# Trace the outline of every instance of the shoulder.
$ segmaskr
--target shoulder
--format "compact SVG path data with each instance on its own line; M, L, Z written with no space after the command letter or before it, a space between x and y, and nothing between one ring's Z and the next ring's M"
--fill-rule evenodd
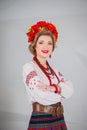
M61 69L56 65L52 64L50 65L51 67L56 73L61 74Z
M30 67L32 67L31 62L32 61L25 63L23 66L23 68Z
M54 66L56 65L51 65L51 67L57 74L59 72L58 67Z
M60 77L64 75L62 74L60 69L57 68L59 67L53 66L52 67L52 68L59 77L60 75Z
M32 61L29 62L24 64L23 67L23 71L28 71L31 70L29 71L35 70L33 68Z

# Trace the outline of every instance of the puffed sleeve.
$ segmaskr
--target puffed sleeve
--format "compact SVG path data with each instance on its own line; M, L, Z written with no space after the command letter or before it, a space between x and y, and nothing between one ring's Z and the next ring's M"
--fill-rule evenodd
M61 96L52 92L44 92L40 89L38 87L38 81L41 81L40 77L38 75L30 63L28 63L24 65L23 68L23 80L26 87L27 95L28 93L28 98L32 97L31 98L31 100L34 102L38 102L44 105L49 105L57 102L60 101Z
M61 87L61 95L63 98L67 98L71 97L74 91L72 83L70 80L66 80L64 76L59 72L58 71L58 76L60 81L58 85Z

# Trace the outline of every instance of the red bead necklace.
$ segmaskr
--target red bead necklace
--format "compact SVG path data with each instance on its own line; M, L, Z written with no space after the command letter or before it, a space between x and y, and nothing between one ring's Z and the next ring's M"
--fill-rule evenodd
M46 60L47 68L46 68L42 65L41 64L37 58L38 57L34 56L33 59L37 64L46 76L48 79L50 83L51 86L52 84L52 83L50 75L55 75L58 81L59 84L60 81L58 77L54 71L50 66L48 62ZM48 72L50 69L50 73Z

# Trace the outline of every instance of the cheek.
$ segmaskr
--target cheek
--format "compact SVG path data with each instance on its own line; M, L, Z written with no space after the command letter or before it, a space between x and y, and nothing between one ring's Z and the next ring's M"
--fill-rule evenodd
M36 48L35 46L36 51L39 49L37 45L36 44Z
M36 46L36 52L40 52L41 49L40 46Z
M50 52L54 51L53 50L53 46L52 46L49 48Z

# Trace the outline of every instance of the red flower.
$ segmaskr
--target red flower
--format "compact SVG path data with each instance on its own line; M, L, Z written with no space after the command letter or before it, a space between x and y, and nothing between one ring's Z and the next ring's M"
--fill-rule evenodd
M34 41L33 40L35 36L35 32L34 34L31 30L31 32L26 33L28 37L28 42Z
M41 27L43 31L44 30L48 30L54 35L57 40L58 36L58 33L55 26L52 24L45 21L40 21L35 24L36 25L31 26L30 31L26 33L28 37L28 42L32 42L34 39L36 35L40 30L41 32Z
M38 27L45 27L46 26L46 22L44 21L39 21L41 22L37 22Z
M31 26L31 31L35 32L34 33L39 31L37 23L36 25Z
M49 30L56 30L56 28L53 24L49 23L47 23L46 28Z

